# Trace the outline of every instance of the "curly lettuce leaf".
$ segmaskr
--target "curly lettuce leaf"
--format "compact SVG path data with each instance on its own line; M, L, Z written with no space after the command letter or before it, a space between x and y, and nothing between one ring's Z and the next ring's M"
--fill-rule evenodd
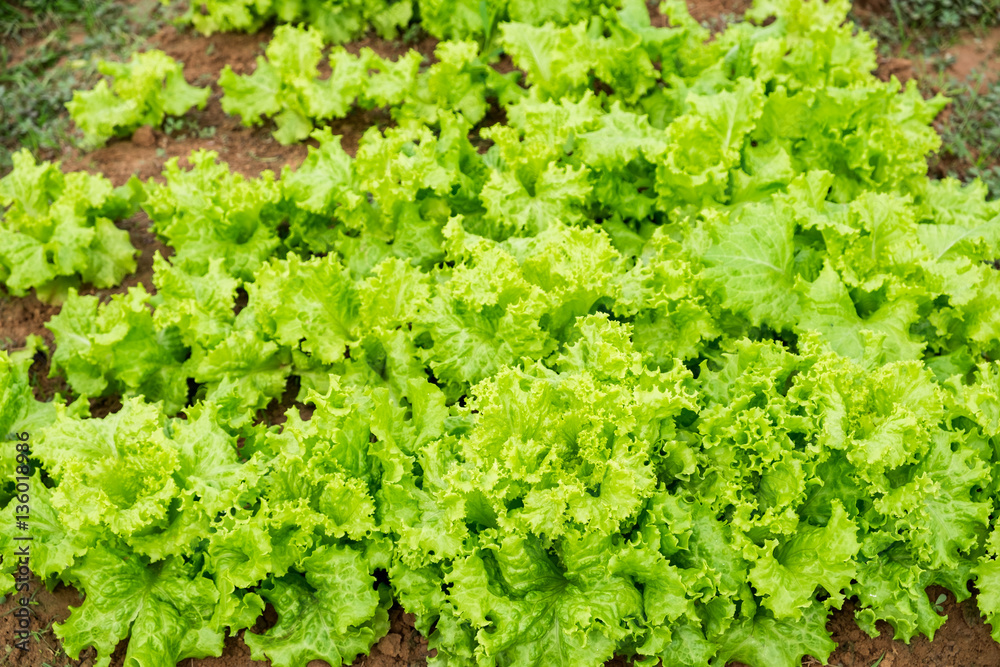
M41 300L59 300L65 297L68 288L84 282L99 287L109 287L119 284L125 276L135 271L137 250L132 245L128 232L115 226L113 220L126 218L135 210L136 190L130 186L114 189L108 179L83 172L63 173L58 163L46 162L38 163L25 148L13 155L14 169L0 181L0 206L7 207L0 218L0 280L11 294L22 296L32 287Z
M263 597L273 604L278 614L278 624L263 634L246 633L245 639L255 660L269 659L277 667L291 667L316 659L335 665L349 664L358 655L365 652L389 630L388 607L391 600L386 590L376 591L368 557L356 549L333 546L318 550L301 563L306 575L289 574L283 579L274 581L262 589Z
M71 571L87 595L81 607L73 608L67 621L54 626L54 631L70 656L78 656L83 649L92 646L97 650L97 666L107 667L118 643L131 635L125 658L126 663L162 666L174 665L186 658L200 658L222 655L223 632L210 621L217 595L209 580L203 577L181 558L172 558L155 564L109 545L90 551L85 559Z
M158 236L175 250L172 260L173 265L194 275L204 275L213 260L221 258L229 274L246 281L252 280L254 271L279 250L281 245L276 229L284 216L281 205L281 188L270 171L264 171L259 178L249 180L229 170L228 165L218 162L218 154L213 151L197 150L187 158L192 169L182 170L178 158L170 158L164 168L165 184L147 182L142 207L149 217Z
M83 131L86 144L93 147L103 144L109 138L128 134L142 125L159 127L167 116L183 116L191 107L205 108L211 89L194 87L186 82L183 73L183 65L159 50L152 50L134 54L127 64L102 60L98 65L99 71L113 79L110 88L105 80L99 81L93 90L74 92L73 98L66 106L77 126Z

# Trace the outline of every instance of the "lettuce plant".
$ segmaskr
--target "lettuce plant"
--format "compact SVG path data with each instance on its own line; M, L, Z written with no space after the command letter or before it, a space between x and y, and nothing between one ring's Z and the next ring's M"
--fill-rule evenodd
M585 2L562 3L543 0L384 0L362 2L358 0L207 0L197 5L190 5L181 20L192 24L198 31L209 35L219 31L239 31L254 32L273 19L286 23L306 23L316 27L327 43L340 44L361 36L370 28L383 38L392 40L415 19L419 19L420 26L430 34L440 39L481 38L494 29L497 22L502 20L525 21L540 25L549 22L563 24L584 19L599 12L601 6L618 6L619 3L602 0L589 0Z
M65 296L67 289L82 282L99 287L115 286L136 269L135 250L127 232L115 226L114 221L128 217L135 210L137 196L136 181L115 190L106 178L82 172L63 173L57 163L47 162L38 163L26 149L13 155L14 169L0 181L0 206L5 207L0 218L0 281L9 293L20 297L33 288L41 300L58 300Z
M210 94L209 88L197 88L187 83L183 75L183 66L158 49L136 54L126 63L102 61L98 64L99 71L113 80L110 88L106 80L100 80L92 90L75 92L73 98L66 106L74 122L84 134L84 142L88 147L100 146L111 137L127 135L144 124L159 128L166 116L182 116L193 107L204 108Z
M181 20L192 24L198 31L208 35L222 31L235 31L256 32L269 21L276 19L286 23L307 23L318 28L328 43L343 43L360 36L371 26L385 39L396 39L399 30L409 23L413 15L414 6L412 0L208 0L198 5L189 5ZM166 5L171 0L163 0Z

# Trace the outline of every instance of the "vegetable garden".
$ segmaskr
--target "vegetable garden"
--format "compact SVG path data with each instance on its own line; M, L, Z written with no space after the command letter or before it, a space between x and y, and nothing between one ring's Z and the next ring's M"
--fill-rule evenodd
M827 622L846 602L861 630L903 641L932 636L947 620L928 588L969 599L1000 641L1000 206L982 182L930 178L927 159L941 144L932 123L949 100L876 76L875 41L848 19L847 0L763 0L715 35L691 17L684 3L430 0L391 2L209 0L181 17L200 32L269 30L256 63L230 63L214 83L189 81L182 62L154 49L99 66L104 79L66 104L87 150L172 123L220 96L221 110L303 157L247 176L206 148L168 159L155 177L112 180L20 150L0 183L0 277L10 305L36 299L46 327L0 357L0 517L0 591L17 601L24 578L17 555L29 539L32 585L71 586L85 597L51 629L68 659L150 667L221 655L238 635L252 657L279 666L359 664L406 612L437 666L597 666L615 658L635 665L790 667L828 659L835 646ZM371 29L386 41L419 28L431 36L417 48L390 52L357 42ZM139 215L156 238L140 250L129 222ZM371 121L361 136L341 137L343 119Z

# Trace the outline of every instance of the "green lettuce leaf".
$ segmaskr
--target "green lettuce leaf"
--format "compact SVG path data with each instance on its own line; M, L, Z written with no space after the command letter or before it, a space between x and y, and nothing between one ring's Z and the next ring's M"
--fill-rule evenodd
M145 184L146 197L142 205L159 237L174 249L172 265L195 275L205 275L212 260L222 258L229 275L251 282L255 270L279 250L281 243L275 230L284 216L281 207L281 188L270 171L264 171L258 179L248 180L239 174L231 172L226 164L218 162L218 154L213 151L197 150L189 156L190 170L181 170L178 158L170 158L164 168L165 185L150 181Z
M106 81L99 81L93 90L74 92L73 99L66 105L71 117L84 134L84 142L91 147L101 145L109 138L128 134L144 124L159 128L166 116L182 116L192 107L205 108L211 89L194 87L187 83L183 74L183 65L159 50L152 50L134 54L127 64L100 60L98 70L112 79L110 89Z
M151 401L163 400L168 412L177 412L187 401L188 389L182 363L188 355L176 329L159 330L155 327L149 304L150 296L141 284L103 304L94 296L79 296L73 288L61 311L46 324L55 337L57 351L53 354L51 374L64 374L71 388L80 396L97 397L112 393L144 396Z
M0 280L11 294L22 297L31 287L42 300L59 300L65 297L68 288L84 282L100 287L113 287L136 269L135 250L126 231L115 226L112 220L130 217L136 205L135 190L127 186L115 190L107 179L82 172L62 173L58 163L46 162L38 163L25 148L13 155L14 169L0 181L0 206L7 208L0 218Z
M199 658L222 655L223 632L211 623L211 613L218 596L209 579L203 577L181 558L152 563L111 546L91 550L83 561L72 569L72 576L79 581L86 594L84 603L73 610L65 622L53 627L69 655L78 657L83 649L93 645L97 650L97 665L107 667L118 643L131 635L125 658L126 663L168 667L188 658Z
M274 605L278 615L278 624L263 634L246 633L245 640L255 660L269 659L277 667L291 667L316 659L337 666L352 662L357 655L368 651L375 642L387 633L389 628L388 609L390 598L386 590L376 591L369 561L363 553L347 547L328 547L317 551L302 562L306 575L289 574L262 589L263 597Z

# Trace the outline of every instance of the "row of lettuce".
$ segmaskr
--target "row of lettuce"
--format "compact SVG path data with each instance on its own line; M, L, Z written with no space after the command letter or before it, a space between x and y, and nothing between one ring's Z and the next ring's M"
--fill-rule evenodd
M236 31L255 32L273 22L307 24L317 28L326 43L340 44L361 37L371 29L384 39L396 39L409 33L417 26L437 39L489 39L499 24L510 22L567 25L610 12L622 4L613 0L586 0L570 3L551 0L368 0L363 2L356 0L207 0L199 3L190 3L180 19L208 36L219 31Z
M277 76L276 102L241 78L246 104L302 133L326 117L309 104L391 105L397 125L366 132L353 159L325 129L299 169L243 178L204 150L167 164L162 179L115 188L98 175L66 174L23 153L0 186L0 276L12 294L67 295L48 327L56 339L51 365L79 398L40 403L32 396L29 368L41 342L0 359L0 432L30 430L34 445L33 570L46 581L73 584L87 597L56 630L71 657L93 645L103 666L126 637L130 664L161 665L221 653L225 636L242 630L255 658L283 665L350 662L385 634L393 600L415 616L440 665L598 665L616 654L637 656L639 664L791 666L833 650L825 619L850 595L858 598L857 621L871 633L881 619L905 642L944 623L923 591L939 584L963 600L972 581L988 622L1000 612L1000 541L993 516L1000 493L1000 322L992 312L1000 297L1000 204L986 201L983 186L927 179L925 156L939 144L929 123L945 102L873 78L873 43L846 22L846 2L759 1L748 18L711 39L680 5L667 6L671 27L653 28L640 2L568 27L500 24L501 42L526 81L498 75L472 42L442 42L437 63L423 70L415 55L390 64L336 50L330 59L358 71L350 86L334 87L315 76L321 45L280 32L253 77ZM141 206L171 253L155 257L153 283L104 300L76 293L78 282L110 286L134 269L134 250L114 223ZM123 396L120 411L90 420L88 397ZM276 426L260 412L297 388L297 402ZM16 501L0 516L0 540L13 545ZM267 602L278 612L277 626L253 632ZM502 107L504 122L476 128L490 107ZM14 451L1 458L12 479Z
M522 73L516 70L503 75L492 66L503 52L513 57L524 71L525 82L544 98L578 97L596 78L615 89L611 98L642 109L661 127L675 114L680 100L663 99L657 92L659 81L670 82L658 73L652 62L663 63L662 45L649 39L650 19L644 4L635 2L622 10L562 27L549 23L539 26L523 22L500 23L494 45L471 40L439 41L429 67L423 54L414 49L395 60L381 57L366 46L355 54L340 46L325 52L323 32L313 26L279 26L250 74L239 75L227 64L217 82L222 91L221 108L228 114L239 115L247 127L273 121L275 138L285 145L302 141L317 127L355 111L389 107L394 124L415 127L441 124L445 115L456 115L476 127L492 106L507 107L528 94L518 83ZM127 135L143 125L159 127L167 116L182 116L192 108L205 108L212 90L187 84L182 65L157 49L134 55L128 63L101 62L98 69L109 78L88 91L77 91L66 108L82 133L84 146L95 147L113 137Z
M508 102L526 93L516 85L518 72L503 75L487 64L477 43L470 41L440 42L435 52L435 63L421 70L425 57L413 49L395 61L379 56L366 46L356 55L338 46L325 57L332 72L321 77L324 49L321 34L312 27L280 26L250 75L237 75L227 64L219 77L222 110L240 116L247 127L273 121L275 138L285 145L305 140L318 124L345 117L352 111L391 108L395 123L421 126L440 122L441 112L457 113L474 125L482 120L492 101ZM134 54L128 63L101 62L98 69L112 80L102 80L91 90L76 92L67 107L75 124L83 133L83 146L96 147L113 137L129 135L142 126L160 127L167 116L182 116L195 107L203 109L212 90L193 86L184 79L183 65L157 49Z

